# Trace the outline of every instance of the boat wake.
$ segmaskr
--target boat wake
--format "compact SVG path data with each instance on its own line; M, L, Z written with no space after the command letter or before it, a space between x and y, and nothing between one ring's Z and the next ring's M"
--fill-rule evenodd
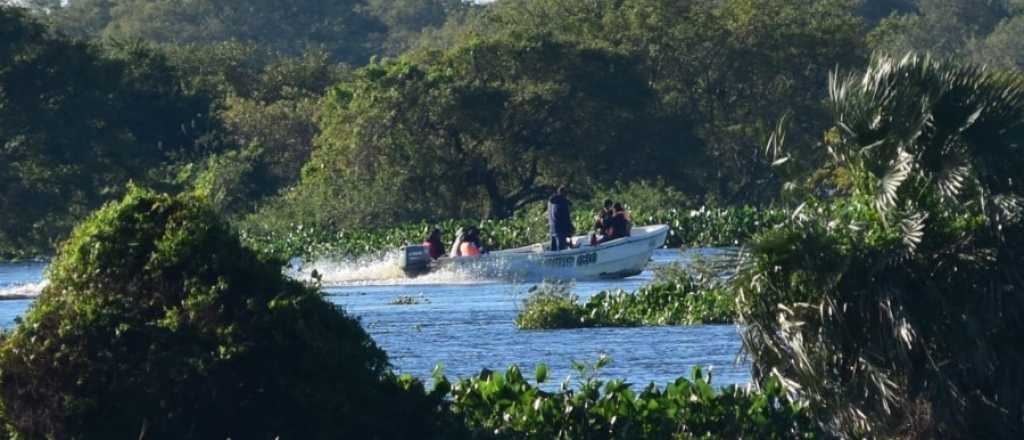
M32 299L38 296L46 285L48 284L48 281L44 280L36 283L30 283L7 285L0 288L0 301L7 300Z
M392 252L379 257L346 259L328 259L310 262L306 262L296 258L290 262L286 274L295 279L311 282L315 281L314 272L324 287L407 285L459 284L475 284L493 280L485 275L488 271L481 271L469 266L457 267L445 267L414 278L407 277L399 266L399 252Z
M443 267L424 275L413 278L408 278L398 266L398 251L374 258L328 259L309 262L296 258L291 261L284 271L286 275L301 281L314 281L314 270L324 287L410 285L467 284L476 284L494 281L492 267L483 268L470 265ZM49 283L45 279L37 282L28 281L0 284L0 301L10 300L35 299Z

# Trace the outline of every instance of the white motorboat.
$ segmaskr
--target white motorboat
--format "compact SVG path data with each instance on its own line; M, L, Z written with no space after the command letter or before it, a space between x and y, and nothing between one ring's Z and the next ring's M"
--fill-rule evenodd
M546 244L540 243L513 249L495 251L475 257L442 258L432 262L423 246L407 246L402 248L400 266L409 277L439 270L466 271L478 276L523 279L581 279L629 277L641 273L655 250L664 244L669 230L666 225L632 227L630 236L617 239L591 246L589 236L577 236L572 238L575 247L560 251L549 251Z

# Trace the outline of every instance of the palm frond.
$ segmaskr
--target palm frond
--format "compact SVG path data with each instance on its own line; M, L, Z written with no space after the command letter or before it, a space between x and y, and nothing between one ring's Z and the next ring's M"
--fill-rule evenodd
M876 206L881 212L886 212L896 206L900 187L909 177L913 167L914 157L905 151L901 150L896 158L892 161L886 174L879 179L877 183Z
M835 121L828 146L833 168L842 169L852 184L851 190L824 201L809 200L796 209L786 224L763 233L750 247L750 258L735 279L744 293L738 296L738 313L744 328L743 344L753 360L755 377L776 376L792 392L823 408L819 422L850 438L950 437L1020 438L1024 431L1024 358L1013 338L1024 328L1024 257L1024 155L1024 75L934 60L930 57L910 54L901 58L880 57L859 77L830 74L828 103Z
M955 162L945 165L936 177L936 185L941 196L946 199L951 200L955 199L964 191L966 184L969 180L972 168L966 162Z
M902 234L902 241L906 247L906 251L909 256L916 252L917 248L924 238L925 224L928 217L928 213L920 212L904 218L900 223L900 227Z

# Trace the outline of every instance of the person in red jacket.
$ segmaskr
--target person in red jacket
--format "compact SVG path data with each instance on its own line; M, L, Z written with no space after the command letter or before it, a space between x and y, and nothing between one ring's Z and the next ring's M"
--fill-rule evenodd
M423 242L423 246L427 249L428 253L432 259L439 259L444 253L444 246L442 240L442 231L438 228L433 228L427 239Z

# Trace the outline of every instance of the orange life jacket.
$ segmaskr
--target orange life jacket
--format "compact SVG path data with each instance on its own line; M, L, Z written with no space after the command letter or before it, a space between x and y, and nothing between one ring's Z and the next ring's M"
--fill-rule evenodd
M465 257L472 256L480 256L481 252L479 248L472 242L463 242L460 247L461 255Z

